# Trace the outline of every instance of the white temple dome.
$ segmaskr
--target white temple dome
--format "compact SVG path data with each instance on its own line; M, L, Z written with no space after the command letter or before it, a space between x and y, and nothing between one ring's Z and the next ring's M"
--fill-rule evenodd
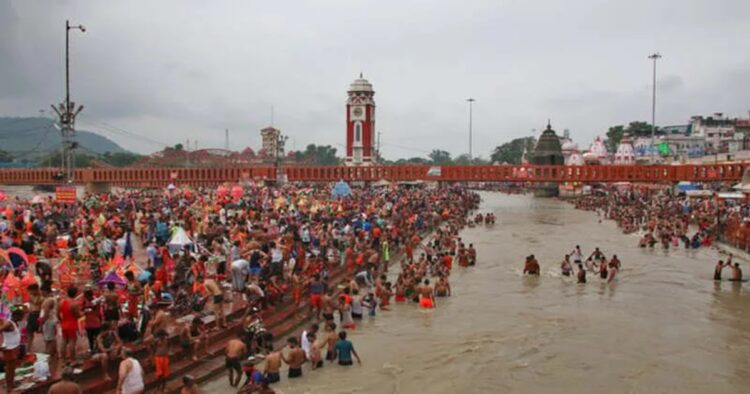
M595 155L596 157L601 158L606 158L610 155L609 154L604 144L601 140L599 136L597 136L595 140L592 144L589 150L589 152Z
M569 152L578 151L578 145L574 142L570 140L568 140L562 145L561 150L564 152Z
M636 162L635 156L635 152L633 146L630 141L629 135L626 133L623 137L620 143L614 156L614 164L619 165L634 165Z

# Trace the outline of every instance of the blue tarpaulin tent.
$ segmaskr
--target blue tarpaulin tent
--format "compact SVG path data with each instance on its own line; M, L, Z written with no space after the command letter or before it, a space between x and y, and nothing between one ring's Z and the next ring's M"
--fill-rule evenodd
M331 192L331 196L334 198L341 198L350 196L352 193L350 186L344 181L338 181L334 186Z

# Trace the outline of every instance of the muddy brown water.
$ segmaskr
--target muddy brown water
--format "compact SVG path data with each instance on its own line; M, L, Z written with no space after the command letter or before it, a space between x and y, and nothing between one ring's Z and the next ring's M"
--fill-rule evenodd
M438 302L438 308L428 312L418 310L413 304L399 305L368 320L349 335L363 359L363 366L346 368L328 364L321 370L311 371L306 365L303 378L290 382L283 373L282 381L272 387L282 393L571 393L575 392L642 393L658 392L731 393L750 392L750 325L748 285L712 281L712 270L719 253L712 249L670 251L639 249L636 235L623 235L612 222L599 223L595 213L577 211L567 203L524 196L483 193L482 212L495 212L498 221L494 226L465 229L461 237L477 246L478 266L467 269L455 268L451 278L454 296ZM587 254L597 245L606 255L617 254L623 264L618 282L610 286L591 274L586 285L560 275L559 262L578 243ZM542 266L541 278L524 278L521 273L524 256L534 253ZM230 392L225 375L202 386L204 392Z

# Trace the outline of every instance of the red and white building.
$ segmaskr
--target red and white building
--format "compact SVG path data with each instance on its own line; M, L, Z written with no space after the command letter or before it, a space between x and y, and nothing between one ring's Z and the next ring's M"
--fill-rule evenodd
M347 113L347 120L346 153L345 164L348 166L363 166L372 165L376 159L376 152L374 148L375 124L375 103L373 98L375 93L371 83L364 79L360 73L360 78L356 80L350 85L346 107Z

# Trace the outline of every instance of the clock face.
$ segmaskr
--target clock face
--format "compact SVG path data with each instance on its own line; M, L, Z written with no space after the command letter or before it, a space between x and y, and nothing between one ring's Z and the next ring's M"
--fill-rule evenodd
M353 114L358 117L363 115L363 109L360 107L355 107L353 110Z

